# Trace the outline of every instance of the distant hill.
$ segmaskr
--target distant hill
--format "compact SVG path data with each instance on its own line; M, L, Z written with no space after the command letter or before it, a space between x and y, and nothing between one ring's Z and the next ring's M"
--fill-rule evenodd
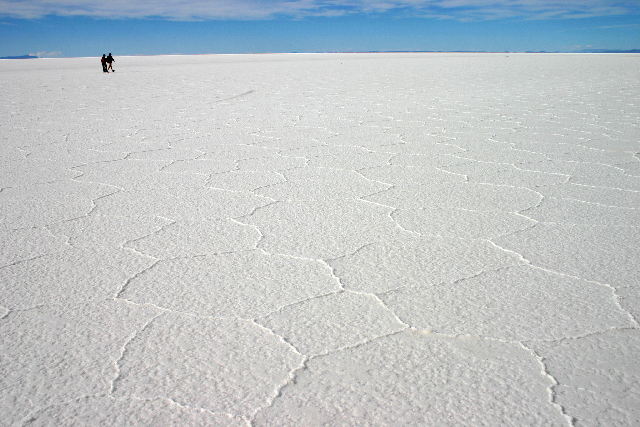
M31 59L38 58L37 56L29 55L24 55L20 56L14 56L0 57L0 59Z
M600 49L584 49L579 51L579 53L640 53L640 49L622 50Z

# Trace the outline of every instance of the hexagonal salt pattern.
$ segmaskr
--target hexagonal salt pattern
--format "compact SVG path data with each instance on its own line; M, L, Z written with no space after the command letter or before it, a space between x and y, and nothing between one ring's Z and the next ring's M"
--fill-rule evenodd
M116 73L103 77L92 58L0 61L0 305L0 424L10 426L379 426L639 426L640 220L640 82L637 55L383 53L351 54L121 57Z

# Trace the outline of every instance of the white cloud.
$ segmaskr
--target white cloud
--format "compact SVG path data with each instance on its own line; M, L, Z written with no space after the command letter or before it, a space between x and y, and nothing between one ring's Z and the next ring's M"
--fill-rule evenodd
M56 51L48 52L44 51L40 51L34 54L32 53L29 55L33 56L36 56L40 58L49 58L62 57L62 52L60 51Z
M333 16L351 13L379 13L394 10L411 16L437 16L463 20L480 20L519 17L529 19L577 18L595 16L618 15L634 12L640 14L640 3L636 0L562 0L558 1L546 0L141 0L0 0L0 16L32 19L50 15L73 16L89 16L99 18L133 18L156 17L177 20L220 19L269 19L281 15L293 17L316 16Z

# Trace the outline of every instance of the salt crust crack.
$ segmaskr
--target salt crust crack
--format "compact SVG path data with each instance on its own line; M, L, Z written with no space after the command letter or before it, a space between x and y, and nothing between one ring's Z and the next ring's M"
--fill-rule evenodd
M334 354L347 350L361 348L373 342L410 331L417 332L421 332L421 330L408 326L401 330L378 336L362 342L346 346L324 353L312 355L305 355L300 365L292 370L289 374L289 379L277 388L275 394L268 404L257 408L253 413L249 415L249 419L253 420L259 412L270 407L273 407L278 398L282 397L283 390L288 387L294 387L298 376L302 372L308 370L308 363L312 360L325 357ZM567 422L567 426L574 426L576 420L566 414L564 408L555 401L555 394L554 387L560 384L557 381L548 371L544 363L544 359L533 350L520 341L513 341L484 337L476 337L483 340L503 343L508 344L517 344L529 353L541 365L541 374L550 380L550 384L547 390L550 404L560 412ZM450 335L432 331L422 331L435 336L450 339L454 339L470 335L462 334ZM292 347L295 348L283 338L270 329L263 327ZM594 335L598 333L588 334Z
M114 365L116 373L110 384L110 388L108 393L111 397L116 389L116 385L120 378L120 370L119 363L123 360L125 356L127 351L127 347L137 336L145 331L156 319L162 315L162 313L159 313L148 321L139 329L134 331L126 340L120 350L120 355L118 359L114 361Z
M295 387L297 379L300 374L308 369L308 363L312 360L320 358L346 350L359 348L380 339L382 339L405 332L410 328L407 328L387 334L378 336L368 340L351 345L341 347L325 353L312 355L303 355L296 350L303 358L300 365L292 370L289 374L289 379L279 386L276 390L274 395L268 403L269 404L258 407L250 416L250 419L255 419L256 415L263 410L274 406L278 398L282 397L283 390L288 387ZM278 337L285 342L295 348L285 340L270 329L263 327L263 328L267 329L274 335Z
M139 277L155 267L162 260L156 260L152 265L138 272L126 280L121 287L115 294L113 298L114 299L121 299L120 297L126 290L131 282L132 281L138 277Z
M141 402L149 402L162 401L190 412L197 412L221 416L240 421L244 423L247 427L251 426L249 419L246 417L227 413L215 412L202 408L189 406L181 404L170 398L165 397L161 397L150 399L141 398L136 396L128 396L124 398L116 398L109 394L96 394L76 397L72 399L67 400L36 408L23 418L21 422L22 426L27 427L37 420L39 415L50 409L67 406L74 403L79 403L84 400L105 398L115 402L119 401L124 402L136 401Z
M585 278L564 273L554 270L535 265L535 262L525 258L522 254L502 247L490 240L485 240L497 248L503 251L517 256L522 259L525 264L527 264L533 268L537 269L562 276L585 281L591 283L615 289L612 285ZM512 234L518 234L527 230L518 230ZM531 228L535 228L535 225L531 227Z
M637 319L627 310L622 307L620 300L616 292L616 288L610 284L600 282L582 277L572 275L539 266L532 261L527 259L521 254L502 247L489 240L487 241L496 247L508 253L514 254L519 257L532 268L558 275L574 279L582 280L591 283L609 288L612 293L612 297L615 304L622 312L626 313L632 323L639 329L640 325ZM518 231L512 234L516 234L522 231Z
M522 348L528 351L537 361L541 367L541 371L542 375L546 377L550 380L551 384L547 387L549 401L564 417L566 421L568 426L575 426L576 420L572 417L568 415L563 407L556 402L556 396L554 388L556 386L559 384L555 378L550 374L544 362L544 359L540 356L532 349L528 347L523 343L519 342Z
M39 255L29 258L21 259L8 264L2 265L0 266L0 270L6 268L7 268L21 264L27 262L35 260L46 257L55 253L58 253L63 251L59 251L59 252L48 253Z
M247 426L250 426L249 421L244 415L238 415L229 413L217 412L212 411L202 408L198 407L194 407L187 405L182 404L168 397L159 397L158 400L163 400L169 402L173 405L189 411L194 411L216 415L220 415L231 419L235 419L243 421ZM141 400L150 401L156 399L142 399L137 397L134 399Z

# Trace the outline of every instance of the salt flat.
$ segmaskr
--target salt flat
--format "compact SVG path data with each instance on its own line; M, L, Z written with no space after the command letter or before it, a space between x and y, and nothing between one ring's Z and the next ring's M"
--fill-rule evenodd
M116 57L116 73L103 75L98 58L0 61L0 334L2 338L0 360L1 424L8 426L186 426L628 426L640 424L640 130L640 55L498 54L405 54L395 53Z

